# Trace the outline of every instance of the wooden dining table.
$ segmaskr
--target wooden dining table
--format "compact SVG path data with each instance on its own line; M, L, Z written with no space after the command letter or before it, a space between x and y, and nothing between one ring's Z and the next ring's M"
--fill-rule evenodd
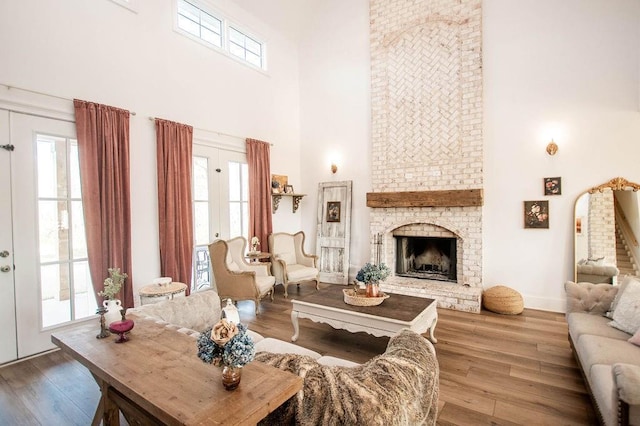
M221 368L205 363L198 358L196 339L146 319L131 316L135 323L127 342L118 344L114 335L101 339L95 338L99 331L99 324L86 324L69 330L52 333L52 342L87 368L93 376L101 390L102 395L92 424L119 425L119 410L131 424L194 425L236 425L255 424L298 392L302 386L302 378L256 361L250 363L243 367L241 383L237 389L228 392L222 385Z

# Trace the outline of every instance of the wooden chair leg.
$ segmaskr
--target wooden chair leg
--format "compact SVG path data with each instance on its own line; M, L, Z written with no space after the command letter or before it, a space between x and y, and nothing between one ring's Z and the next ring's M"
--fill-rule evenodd
M287 289L288 285L289 284L283 283L284 291L284 297L287 298L288 298L288 293Z

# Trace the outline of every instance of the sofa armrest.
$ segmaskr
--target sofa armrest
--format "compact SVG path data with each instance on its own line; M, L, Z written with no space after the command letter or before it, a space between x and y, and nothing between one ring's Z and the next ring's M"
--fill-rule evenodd
M613 374L615 383L619 398L623 401L630 405L640 405L640 365L618 363L613 365Z
M566 301L566 313L577 312L584 312L599 315L603 315L610 310L610 307L618 291L618 287L607 284L596 284L584 282L576 283L569 281L565 283Z

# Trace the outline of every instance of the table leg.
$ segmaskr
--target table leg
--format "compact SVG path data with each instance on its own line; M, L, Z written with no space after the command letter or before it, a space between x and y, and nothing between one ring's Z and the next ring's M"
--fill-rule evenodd
M96 376L92 374L99 386L101 391L101 397L92 422L92 426L98 426L102 424L104 426L120 426L119 411L118 406L109 398L108 393L109 385Z
M434 333L437 322L437 316L435 316L429 328L429 339L433 344L437 343L437 339L435 338Z
M295 342L298 338L299 334L298 313L298 311L292 310L291 315L292 322L294 330L294 334L291 339L291 341Z

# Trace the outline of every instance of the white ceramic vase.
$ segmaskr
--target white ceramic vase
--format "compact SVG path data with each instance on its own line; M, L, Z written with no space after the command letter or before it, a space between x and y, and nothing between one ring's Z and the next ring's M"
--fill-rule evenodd
M117 299L107 300L103 301L103 306L108 310L105 314L105 323L107 327L113 322L122 320L121 309L122 311L121 301Z

